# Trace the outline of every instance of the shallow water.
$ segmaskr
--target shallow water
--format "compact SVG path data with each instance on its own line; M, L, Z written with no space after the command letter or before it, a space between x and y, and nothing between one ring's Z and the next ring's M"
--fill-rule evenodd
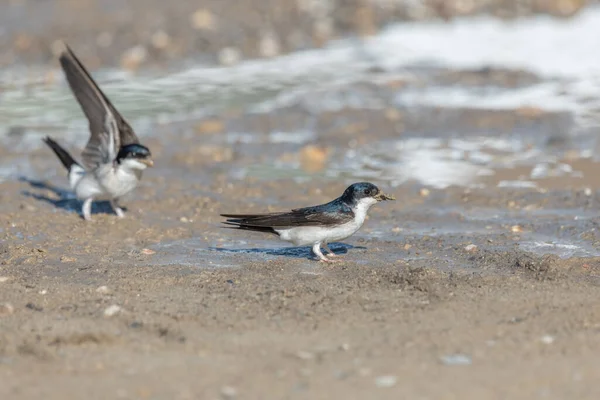
M312 189L338 181L370 180L418 198L417 190L489 190L490 197L509 198L512 191L542 196L530 202L534 208L511 212L499 206L470 206L458 197L449 200L423 194L424 202L412 204L386 218L385 211L376 212L365 228L348 241L357 245L337 248L348 253L363 252L360 243L376 240L384 260L412 260L424 258L397 245L436 236L446 243L428 254L451 263L448 247L459 248L471 243L491 249L504 249L516 245L510 234L511 225L531 226L519 234L519 248L541 254L553 253L563 257L598 255L597 246L581 235L582 231L595 231L593 200L590 206L564 206L560 199L575 190L584 191L589 198L595 198L597 159L596 111L600 105L599 54L588 50L600 45L600 8L591 8L567 22L543 16L509 23L489 18L464 19L449 23L411 23L394 26L367 40L343 39L321 50L311 50L270 60L251 61L229 68L197 67L161 77L143 72L135 76L119 71L93 71L102 87L144 140L159 144L163 160L152 173L179 181L181 196L210 196L215 177L224 173L231 185L250 181L292 180ZM26 74L16 70L1 71L2 102L0 125L5 133L0 140L7 155L0 163L0 183L25 176L31 179L63 179L56 162L47 152L35 153L42 146L39 136L51 133L72 149L82 146L87 139L87 124L58 70L54 72L55 82L34 78L33 67ZM235 265L238 256L266 260L276 257L309 258L307 249L278 250L283 246L273 238L220 231L209 239L187 238L154 245L158 254L151 263L159 264L208 262L209 267ZM301 206L291 198L281 204L282 192L269 192L246 200L279 208ZM325 149L323 165L313 169L306 166L319 163L320 156L303 161L302 151L309 144ZM197 125L213 115L223 127L215 132L205 132ZM556 225L572 227L568 234L556 234ZM543 197L550 190L554 195L556 207ZM214 157L216 162L197 163L199 159Z

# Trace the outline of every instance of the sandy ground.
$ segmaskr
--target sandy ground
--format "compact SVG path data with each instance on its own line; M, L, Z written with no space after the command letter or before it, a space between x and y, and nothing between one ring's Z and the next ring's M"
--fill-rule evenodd
M198 120L152 125L154 135L144 139L156 158L156 167L146 173L140 189L123 201L128 213L121 221L102 204L94 206L93 222L87 224L79 215L80 204L68 198L66 175L50 150L21 145L29 131L9 131L0 148L2 163L27 164L25 175L0 182L0 399L122 398L127 399L330 399L334 398L489 399L599 399L600 301L600 239L597 212L600 202L597 160L567 157L580 138L565 135L575 124L569 114L526 108L491 111L433 108L327 111L314 116L294 106L268 114L247 114L239 110ZM403 136L447 138L456 130L466 142L485 131L498 138L506 132L527 135L547 153L556 152L581 175L539 178L537 187L497 188L500 180L520 180L531 172L532 165L517 165L480 178L481 187L427 188L412 179L395 188L376 182L399 199L375 206L361 232L333 247L346 261L328 266L312 260L308 249L294 249L265 235L221 229L218 213L287 209L325 202L339 196L352 178L331 179L323 173L348 151ZM479 71L429 71L417 85L526 86L538 79L524 72L487 69ZM79 44L86 63L110 63L138 39L133 38L105 51ZM312 126L318 134L313 144L273 142L270 133ZM367 96L376 93L385 101L411 83L396 81L349 88ZM80 19L74 20L70 34L74 41L91 15L84 12L92 2L82 2ZM50 56L44 41L31 40L31 56L45 62ZM231 141L226 136L242 127L253 135L253 142ZM172 12L187 12L188 2L177 2ZM13 11L33 3L16 1L9 4ZM102 31L90 25L93 38ZM291 173L280 165L297 165ZM135 10L138 0L126 3ZM26 60L29 49L18 54Z
M56 171L57 177L41 182L7 182L0 184L2 243L0 249L0 397L4 399L55 398L373 398L597 398L599 374L597 348L600 343L600 309L597 295L600 270L600 258L567 258L529 253L518 247L528 233L560 230L559 236L585 237L590 246L598 246L596 218L535 217L528 209L583 213L597 209L597 195L586 196L579 188L541 193L529 190L467 190L460 188L433 190L425 198L415 185L404 185L393 192L400 200L377 205L360 234L335 247L347 262L329 266L311 260L308 250L285 252L285 245L259 235L220 229L218 212L280 208L323 202L337 196L346 185L323 180L300 186L288 180L273 181L249 179L231 184L225 174L212 171L211 184L186 187L182 180L163 178L161 171L181 167L194 154L191 146L182 146L174 156L147 174L142 188L124 204L129 210L123 221L98 206L92 223L83 222L70 200L62 200L50 187L66 183L59 166L48 151L35 151L30 157L40 167ZM480 209L514 215L494 222L491 235L460 232L460 222ZM430 227L459 226L455 234L416 234L416 222ZM256 250L219 253L231 244ZM511 217L522 223L523 232L511 232ZM210 170L207 160L192 167L197 171ZM153 145L160 160L160 145ZM433 215L433 209L449 211ZM176 247L188 241L189 248Z

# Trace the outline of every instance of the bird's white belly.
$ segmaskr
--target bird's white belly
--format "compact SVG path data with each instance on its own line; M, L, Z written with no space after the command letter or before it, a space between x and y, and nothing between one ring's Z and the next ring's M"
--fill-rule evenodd
M298 246L302 246L312 244L324 242L326 243L341 240L349 237L355 233L360 227L354 220L348 223L332 227L321 227L309 226L275 230L279 234L281 239L287 241L291 242Z
M115 168L108 165L101 167L93 173L86 173L76 184L74 189L77 197L80 199L94 198L96 200L111 200L125 195L137 187L140 178L136 172L128 171L121 168Z

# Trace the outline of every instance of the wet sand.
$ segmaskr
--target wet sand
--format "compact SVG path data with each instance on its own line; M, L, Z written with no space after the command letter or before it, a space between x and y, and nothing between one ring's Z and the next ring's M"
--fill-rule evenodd
M129 399L400 398L597 399L599 372L596 350L600 344L600 310L597 293L600 280L599 191L595 128L582 129L574 112L520 106L499 108L402 103L414 93L459 87L478 92L528 89L546 79L531 72L502 68L464 69L421 67L388 72L375 70L359 82L311 87L257 110L250 99L204 115L167 120L130 117L156 158L156 167L146 172L140 188L121 202L127 209L126 219L119 220L105 204L94 204L92 223L80 219L80 203L70 199L64 170L49 149L39 146L41 133L52 133L77 155L86 135L73 139L72 131L86 127L81 114L74 125L24 126L4 130L0 151L0 399L124 398ZM292 248L270 236L220 228L219 212L272 211L322 203L339 196L350 182L370 179L399 200L375 205L364 227L351 238L331 246L345 262L327 266L313 260L309 248ZM35 100L54 88L28 94ZM136 114L124 95L122 108Z

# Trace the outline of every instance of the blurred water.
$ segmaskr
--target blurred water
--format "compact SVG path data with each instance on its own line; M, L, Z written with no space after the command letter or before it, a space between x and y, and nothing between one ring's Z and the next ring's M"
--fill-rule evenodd
M540 16L508 22L488 17L461 19L450 22L417 22L394 25L369 39L342 39L322 49L305 51L269 60L250 61L228 68L197 67L164 76L132 75L119 70L93 71L101 86L142 137L158 135L156 125L193 120L234 108L247 115L284 114L291 109L300 110L310 116L295 126L268 132L267 142L272 144L293 143L298 147L324 139L314 124L304 124L312 116L344 110L382 110L392 107L411 115L422 114L416 122L420 130L404 130L401 137L373 131L367 144L357 149L352 146L343 147L331 158L326 175L334 177L351 170L354 177L379 179L397 185L411 179L435 187L477 184L479 177L493 175L495 169L528 164L534 169L545 163L557 163L566 153L585 158L593 157L595 142L596 110L600 109L600 55L592 50L600 45L600 8L591 7L570 20ZM52 133L73 146L82 146L86 140L87 123L58 70L56 83L45 83L43 70L19 68L0 72L1 100L0 127L5 133L24 128L26 134L17 142L9 136L11 146L24 152L42 145L38 135ZM501 111L517 110L521 107L533 107L545 112L564 113L563 123L548 122L547 127L534 125L492 132L488 128L465 133L474 127L451 122L460 120L463 110ZM440 70L475 71L495 67L532 73L538 79L524 84L504 85L485 80L477 85L432 81L431 76ZM246 129L243 118L239 124L243 129L227 126L227 142L256 142L256 132ZM266 177L295 175L297 163L270 168L254 168L250 173ZM545 144L557 134L569 138L562 147L549 149ZM442 109L447 111L438 125L426 127L432 115ZM399 88L387 87L388 82L403 81ZM3 176L13 170L8 166L0 166ZM367 83L377 85L373 90L360 86Z

